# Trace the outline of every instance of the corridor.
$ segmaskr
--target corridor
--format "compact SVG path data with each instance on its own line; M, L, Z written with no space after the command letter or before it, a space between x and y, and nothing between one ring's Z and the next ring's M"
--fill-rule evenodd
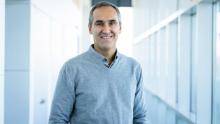
M148 109L147 116L150 124L220 124L220 0L105 0L117 5L121 13L122 25L121 33L117 42L117 50L124 55L134 58L141 64L143 74L144 92ZM52 101L59 72L63 64L68 60L88 50L90 45L93 43L93 39L89 33L88 26L89 11L93 5L102 0L0 0L0 124L48 124Z

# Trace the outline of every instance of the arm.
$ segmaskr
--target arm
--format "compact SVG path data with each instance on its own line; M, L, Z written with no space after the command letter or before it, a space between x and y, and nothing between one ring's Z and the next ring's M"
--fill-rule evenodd
M146 104L143 88L143 80L141 68L140 68L137 75L138 79L137 77L138 80L136 90L134 104L133 122L133 124L147 124L147 120L146 116L147 112Z
M49 119L49 124L68 124L70 120L72 111L73 111L73 107L75 99L74 89L74 85L68 76L67 67L65 66L64 65L59 74L59 75L56 88L55 91L54 97L52 103L51 111Z

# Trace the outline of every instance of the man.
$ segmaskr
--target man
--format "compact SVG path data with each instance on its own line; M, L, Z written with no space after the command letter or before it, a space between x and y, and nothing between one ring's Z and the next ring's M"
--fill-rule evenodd
M93 6L90 12L89 23L89 32L93 35L94 43L88 51L66 62L61 70L57 84L53 101L49 122L51 124L128 124L146 124L146 108L143 94L142 79L142 74L140 65L134 60L119 53L116 48L116 42L118 38L118 35L121 31L121 19L119 9L114 5L107 2L100 2Z

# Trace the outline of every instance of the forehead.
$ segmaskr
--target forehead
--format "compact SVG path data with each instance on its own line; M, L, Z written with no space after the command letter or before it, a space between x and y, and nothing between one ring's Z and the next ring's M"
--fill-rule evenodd
M113 20L118 20L118 18L117 11L113 8L109 6L105 6L97 8L96 8L93 13L93 17L94 21L99 20L110 20L115 19Z

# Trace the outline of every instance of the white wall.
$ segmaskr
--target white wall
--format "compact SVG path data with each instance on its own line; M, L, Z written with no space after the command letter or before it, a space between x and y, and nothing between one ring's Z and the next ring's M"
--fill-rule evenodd
M133 33L133 16L132 11L133 9L129 7L120 7L119 9L121 14L122 28L121 32L119 36L119 38L117 42L117 48L119 51L121 53L128 56L132 56L132 49Z
M37 124L44 124L48 123L48 118L50 111L51 100L52 100L54 89L56 85L57 76L60 69L63 63L72 57L77 56L78 38L77 40L78 31L71 24L67 25L62 23L49 15L51 14L46 11L37 4L31 3L31 30L30 61L30 85L31 89L30 92L31 96L30 97L30 123Z
M213 93L213 124L217 124L220 123L220 117L219 119L220 115L220 89L219 91L220 87L220 0L217 5L216 3L216 10L215 10L216 12L214 16L216 17L215 20L215 25L214 23L215 27L214 25L216 31L215 36L216 37L214 37L216 41L215 42L214 47L215 45L214 50L214 71L213 75L214 75Z
M0 18L1 16L0 21L0 124L3 124L4 120L4 41L5 43L4 38L4 33L5 29L4 31L5 13L5 0L0 0Z
M77 55L79 38L78 23L78 19L72 17L78 17L74 14L78 11L73 11L75 6L71 0L59 1L43 1L39 0L29 1L8 0L6 6L6 31L5 54L6 58L5 75L5 111L4 116L5 124L47 124L53 92L56 85L57 76L63 63L73 56ZM0 119L1 122L4 119Z
M43 124L47 123L48 107L48 87L50 82L50 29L51 25L50 22L50 18L45 14L43 14L36 9L31 6L31 33L30 60L30 73L31 97L31 107L32 111L30 113L33 117L31 121L31 123L37 124L37 122Z
M32 0L31 5L31 30L30 61L30 85L31 89L30 96L30 123L37 124L47 124L50 111L51 102L53 97L54 90L56 85L57 77L60 69L64 62L73 57L77 55L79 50L78 48L79 44L79 28L80 30L79 20L80 18L78 10L74 4L71 0L66 0L61 2L58 0L53 1L51 0L46 1L36 0Z
M196 17L197 23L197 28L196 30L197 34L197 39L195 43L195 59L196 57L195 64L195 71L197 72L195 75L195 81L197 85L197 104L196 108L197 112L197 123L200 124L204 124L211 123L212 119L212 78L213 68L212 70L213 54L212 56L213 49L212 45L213 40L212 39L213 33L213 29L212 8L212 4L210 3L200 3L197 7L197 19Z
M93 43L92 39L90 39L90 36L88 28L88 21L89 13L91 6L90 0L80 0L80 9L82 13L83 16L81 16L81 22L80 27L81 25L80 35L81 33L80 38L80 43L79 45L80 49L80 53L87 51L91 43Z
M28 1L19 1L21 2L13 1L6 1L6 15L5 48L5 114L4 112L5 120L5 124L15 124L13 123L22 124L29 124L29 89L29 47L30 43L29 40L30 24L29 26L30 20L30 7Z

